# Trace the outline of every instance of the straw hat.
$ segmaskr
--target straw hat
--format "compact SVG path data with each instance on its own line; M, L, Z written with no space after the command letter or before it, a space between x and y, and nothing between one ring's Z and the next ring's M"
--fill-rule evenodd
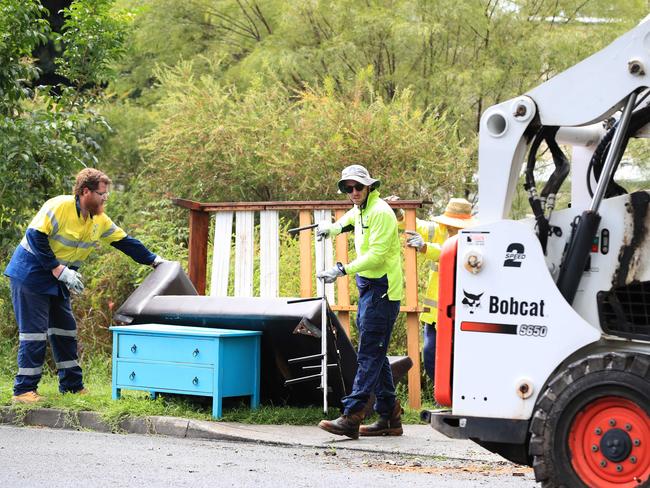
M372 189L379 187L381 182L377 179L371 178L367 168L357 164L348 166L342 170L341 177L337 184L340 192L343 192L343 182L347 180L356 181L366 186L372 186Z
M448 203L443 214L432 218L433 221L444 225L461 229L474 225L478 222L471 215L472 205L466 199L460 198L451 198Z

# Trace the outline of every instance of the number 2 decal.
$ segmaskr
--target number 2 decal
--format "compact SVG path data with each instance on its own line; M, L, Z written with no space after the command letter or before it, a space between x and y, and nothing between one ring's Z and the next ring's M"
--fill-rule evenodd
M507 248L505 256L505 260L503 264L504 267L521 267L521 262L525 257L525 247L520 243L511 243Z

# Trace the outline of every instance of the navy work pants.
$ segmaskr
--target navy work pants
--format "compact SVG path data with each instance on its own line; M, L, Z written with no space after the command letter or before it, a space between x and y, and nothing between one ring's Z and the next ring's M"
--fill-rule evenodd
M77 348L77 333L76 322L73 316L69 297L65 297L34 293L17 281L10 279L12 300L19 331L18 370L14 385L14 395L36 390L42 375L47 339L49 338L59 377L59 391L64 392L77 392L83 388L82 371L78 363Z
M424 335L423 358L424 368L431 381L435 383L435 364L436 342L436 324L431 324L423 323L424 327Z
M399 312L400 301L390 301L387 295L388 285L387 276L376 279L368 279L357 275L356 280L359 291L359 296L357 320L358 338L358 366L351 394L343 398L344 414L356 413L364 408L371 394L374 393L376 398L374 409L380 415L386 417L392 413L395 402L395 391L391 369L386 355L394 324Z

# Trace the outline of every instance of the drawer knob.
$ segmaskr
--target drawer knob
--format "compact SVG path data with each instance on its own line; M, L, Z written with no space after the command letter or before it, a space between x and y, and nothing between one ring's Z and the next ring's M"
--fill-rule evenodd
M193 357L197 357L199 354L199 350L197 347L193 352L193 354L192 352Z
M132 353L136 353L137 349L137 345L135 344L133 344L130 349Z
M133 371L132 371L129 376L130 380L134 380L136 375L137 374Z
M194 380L193 378L192 382L194 385L198 385L199 381L198 377L194 377Z

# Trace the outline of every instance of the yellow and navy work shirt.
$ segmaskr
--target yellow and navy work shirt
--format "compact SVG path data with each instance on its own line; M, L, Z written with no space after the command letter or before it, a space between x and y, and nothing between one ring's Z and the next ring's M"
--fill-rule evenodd
M51 270L62 264L72 269L78 269L96 247L101 243L110 244L128 255L138 262L144 264L151 264L156 257L139 240L130 237L105 214L91 215L83 218L77 197L70 195L62 195L48 200L29 224L25 235L16 249L5 271L5 275L29 287L36 293L67 296L67 289L52 275Z
M446 226L432 222L416 219L416 229L423 237L427 245L427 249L424 255L425 259L429 261L430 269L429 277L426 291L422 299L423 305L423 313L421 313L419 318L421 322L429 324L437 323L438 317L438 296L439 290L438 261L440 257L442 245L448 237Z
M332 236L337 234L354 226L355 249L357 258L344 266L347 274L358 274L363 277L373 279L387 276L388 284L387 294L390 301L397 301L403 299L403 279L401 249L396 218L392 209L385 201L379 198L379 193L376 189L369 193L366 203L360 207L356 205L345 214L333 225Z
M430 270L426 290L422 297L423 311L419 317L420 321L427 324L433 324L437 323L438 309L438 292L439 286L438 265L438 261L440 257L442 245L448 237L447 227L432 221L427 221L416 218L416 230L423 238L427 246L424 258L429 262ZM405 227L403 219L399 224L400 230ZM418 252L418 257L422 254Z

